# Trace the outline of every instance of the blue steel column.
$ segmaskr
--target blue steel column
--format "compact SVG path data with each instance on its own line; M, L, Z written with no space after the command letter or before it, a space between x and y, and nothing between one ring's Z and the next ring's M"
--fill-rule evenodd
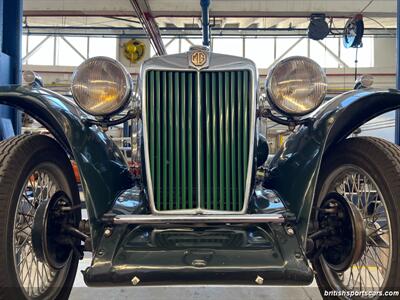
M210 0L201 0L200 3L202 10L202 28L203 42L202 42L204 46L210 46L210 31L209 16L209 12Z
M23 14L23 0L0 0L0 85L15 84L19 84L21 81L22 66L21 65L22 18ZM0 117L12 119L11 120L14 126L15 133L20 133L21 127L21 114L15 110L5 106L0 106Z
M396 88L400 90L400 0L397 0L397 37L396 44L397 54L396 75L397 73L396 80ZM395 115L395 143L400 146L400 110L396 110Z

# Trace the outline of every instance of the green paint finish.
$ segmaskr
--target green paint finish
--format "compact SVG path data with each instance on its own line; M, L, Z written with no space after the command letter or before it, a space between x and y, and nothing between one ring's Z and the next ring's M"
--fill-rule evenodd
M205 73L203 78L205 79L205 85L203 90L205 99L205 116L203 117L205 122L205 128L206 126L205 133L206 136L205 141L205 148L206 148L204 160L206 164L206 181L205 179L206 185L205 187L206 191L206 207L211 207L211 181L212 183L211 172L211 128L210 130L211 124L210 118L211 112L211 96L210 98L211 90L210 77L208 73Z
M63 148L72 156L77 163L82 181L82 186L89 220L91 228L91 239L94 253L98 249L102 239L105 225L101 218L106 213L113 207L115 200L122 191L132 188L134 184L129 168L123 155L118 147L107 134L102 131L99 126L89 126L83 122L81 110L70 99L51 91L35 86L24 86L13 85L0 87L0 103L14 107L32 116L46 126L49 131Z
M208 158L211 160L212 158L212 196L213 204L212 209L218 209L218 186L219 188L218 181L217 167L218 155L218 146L217 139L218 141L217 130L217 118L218 110L217 112L218 102L221 100L217 98L217 73L213 72L212 75L212 96L211 100L212 108L212 157Z
M180 209L180 169L181 152L180 129L180 113L181 115L180 106L180 93L179 86L180 88L179 73L175 71L174 76L174 117L175 121L174 128L175 138L174 136L175 146L175 156L174 160L175 164L174 172L175 190L175 202L174 209Z
M194 106L196 102L197 80L194 72L149 71L146 80L148 88L146 90L147 105L148 133L150 164L155 166L154 174L151 172L156 209L163 210L194 208L196 199L195 192L197 185L194 177L197 167L193 164L197 162L195 158L193 138L195 134L194 125ZM154 122L154 128L150 123Z
M243 73L239 71L237 79L237 106L236 104L237 110L237 132L236 130L237 136L237 177L238 195L238 206L242 208L243 194L243 189L244 188L243 181L243 174L242 170L243 164L243 138L244 134L243 129L243 100L242 96L243 84Z
M237 103L236 84L236 72L231 72L230 85L231 92L230 103L230 112L231 118L230 116L231 126L231 166L232 170L231 175L232 197L232 210L236 210L237 200L238 195L237 192L237 159L236 152L237 142L236 138L237 126L236 128L237 122L236 113L237 107Z
M187 190L188 204L188 208L193 208L193 200L197 197L194 197L195 192L193 182L193 171L197 168L193 168L193 139L196 135L194 134L193 127L193 98L194 100L193 94L195 91L195 86L193 86L194 81L193 79L194 75L192 73L188 73L187 76L188 77L187 82L188 87L187 96Z
M203 127L202 120L203 110L202 105L203 107L203 102L198 99L198 95L203 91L202 86L201 78L199 73L196 74L198 85L200 85L200 91L197 92L196 97L196 101L194 102L196 107L196 122L195 120L196 128L195 135L196 135L195 139L196 157L198 160L197 166L198 170L196 178L197 179L199 188L198 193L198 202L200 202L200 206L204 208L204 202L205 198L204 191L204 171L205 173L203 162L204 162L203 153L204 153L203 148ZM198 204L196 202L196 207Z
M218 93L219 103L218 101L219 107L219 143L219 192L220 190L219 197L219 209L222 210L224 209L225 193L226 188L225 185L225 150L226 136L224 128L225 120L224 108L225 103L224 96L224 89L222 88L224 83L223 78L223 73L219 71L218 76L218 87L219 85Z
M167 206L168 197L167 190L168 178L167 174L168 170L168 149L167 144L168 146L167 114L168 107L167 104L167 98L163 94L167 93L167 73L162 71L162 91L159 96L162 97L162 106L161 110L162 116L162 162L162 202L165 210ZM157 208L159 209L161 206L157 198Z
M248 72L244 72L243 97L243 166L242 168L244 180L247 176L248 163L249 143L250 136L249 133L249 126L250 112L249 107L250 107L249 103L250 103L249 91L251 87L250 86L249 76Z
M231 201L231 164L230 159L231 155L230 146L231 145L230 140L231 135L230 122L230 79L229 72L225 72L224 88L225 90L225 147L225 151L226 171L225 175L226 185L226 195L225 210L230 210L231 209L230 205Z
M201 72L149 71L147 77L147 108L149 152L155 204L158 210L167 210L197 208L200 199L200 207L205 209L238 211L242 209L246 185L250 131L250 102L249 87L251 78L248 71L210 72Z
M182 209L187 209L186 202L186 192L187 188L186 181L187 176L186 167L186 150L187 146L186 141L186 131L187 127L186 118L186 100L187 102L186 87L187 82L186 79L186 73L181 73L180 98L181 124L180 128L181 130L181 144L182 150L181 171L182 185L181 189L182 201Z
M155 98L155 109L154 107L155 115L155 134L154 132L155 138L155 153L156 157L155 162L155 189L156 193L157 205L160 206L161 198L161 140L161 110L160 112L161 104L161 79L160 74L161 73L157 72L155 77L155 83L156 87L155 92L156 93Z
M155 97L154 96L155 85L154 84L154 72L151 72L150 75L148 87L148 92L150 96L149 99L148 105L148 109L150 113L151 116L154 116ZM148 123L149 123L149 128L148 128L150 136L150 142L153 146L154 144L154 118L151 118ZM150 166L151 174L152 178L154 178L154 162L150 162ZM154 147L150 147L150 156L154 158Z
M173 123L173 97L174 99L173 90L173 73L168 71L168 108L169 114L168 123L168 183L168 187L169 195L168 202L164 204L164 210L167 209L167 203L169 209L173 209L174 189L173 190L174 180L174 173L173 166L174 156L173 133L174 135L173 128L174 130Z

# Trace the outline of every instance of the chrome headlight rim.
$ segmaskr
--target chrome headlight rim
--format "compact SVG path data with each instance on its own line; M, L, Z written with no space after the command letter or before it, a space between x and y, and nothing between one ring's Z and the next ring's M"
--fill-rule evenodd
M271 107L271 108L281 114L289 117L298 118L302 117L311 113L320 107L325 98L327 94L327 79L326 74L320 65L313 60L307 57L303 56L291 56L281 60L274 65L268 73L265 88L266 96L267 100ZM287 63L294 60L302 60L312 64L317 68L321 75L322 80L326 87L324 91L320 96L315 106L307 110L300 112L289 112L279 106L273 96L272 89L273 89L271 85L272 81L271 79L274 73L278 68Z
M86 113L97 118L101 118L106 119L111 117L119 113L125 109L128 105L133 93L134 86L133 85L133 81L129 73L123 64L116 60L112 58L104 56L97 56L87 59L81 63L74 72L72 76L71 86L70 90L73 98L78 107ZM73 89L76 82L77 74L84 68L89 64L95 61L103 61L107 63L110 63L117 67L122 73L124 77L125 81L125 85L126 89L122 98L121 105L117 108L109 112L101 112L97 113L89 110L82 106L80 102L77 98L75 94Z

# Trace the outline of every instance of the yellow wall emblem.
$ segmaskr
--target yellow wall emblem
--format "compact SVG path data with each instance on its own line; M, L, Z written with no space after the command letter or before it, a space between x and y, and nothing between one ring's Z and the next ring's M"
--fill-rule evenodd
M132 63L136 63L138 62L144 57L146 48L144 43L135 39L132 39L127 42L123 44L124 52L124 56Z
M193 51L191 55L191 60L192 64L196 67L202 67L207 61L207 53L203 51Z

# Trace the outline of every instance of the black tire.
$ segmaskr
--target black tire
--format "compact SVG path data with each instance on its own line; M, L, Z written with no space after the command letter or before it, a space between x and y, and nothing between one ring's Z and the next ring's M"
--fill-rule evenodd
M43 135L21 135L0 143L0 266L0 299L68 299L71 291L77 270L79 259L74 253L69 259L65 267L57 271L51 285L39 296L29 296L25 289L21 286L17 272L14 257L21 254L14 254L14 227L17 204L22 196L21 192L26 186L27 181L36 167L48 167L56 179L59 187L77 204L79 203L79 193L70 162L64 151L54 139ZM77 219L81 217L80 212L77 212Z
M400 148L389 142L378 138L366 137L359 137L347 139L334 146L324 158L317 187L315 205L318 206L326 194L329 177L332 174L342 166L353 165L365 171L373 180L380 190L387 208L387 215L390 220L391 237L392 244L391 265L388 277L382 291L400 291L400 263L399 254L400 226L399 218L400 212ZM336 290L328 279L321 263L321 258L317 258L312 261L313 267L316 273L316 280L322 296L326 299L348 299L345 297L332 297L326 292ZM383 295L380 299L386 299ZM359 299L356 296L351 299ZM386 297L393 299L395 297Z

